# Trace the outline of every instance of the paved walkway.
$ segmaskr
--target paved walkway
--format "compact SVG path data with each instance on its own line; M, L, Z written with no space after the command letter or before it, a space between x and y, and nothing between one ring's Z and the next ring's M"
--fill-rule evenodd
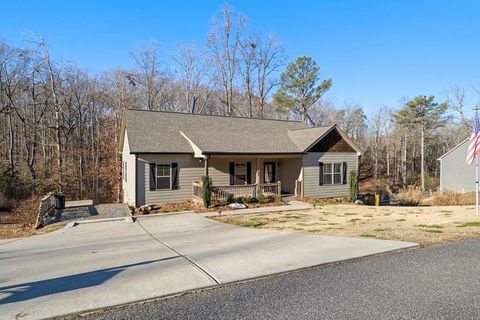
M314 207L308 203L295 200L291 200L288 205L276 206L255 208L249 209L241 209L225 211L220 212L223 215L237 215L241 214L264 213L281 212L290 211L294 211L311 209ZM213 216L218 216L218 212L206 212L204 213L200 213L201 215L206 217Z
M417 244L394 241L348 238L241 228L211 220L195 214L179 214L156 217L139 217L136 223L116 221L86 224L12 242L0 242L0 307L3 319L36 319L72 313L120 304L202 288L332 262L412 247Z

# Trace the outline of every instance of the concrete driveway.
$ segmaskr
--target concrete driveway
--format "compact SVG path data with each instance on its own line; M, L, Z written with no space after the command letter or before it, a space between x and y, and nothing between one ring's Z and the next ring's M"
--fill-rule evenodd
M251 229L227 225L193 214L181 214L156 217L141 217L134 223L118 221L82 224L73 228L65 228L54 232L13 241L0 241L0 310L4 319L36 319L73 313L193 290L236 281L379 253L414 247L416 244L404 242L325 236Z

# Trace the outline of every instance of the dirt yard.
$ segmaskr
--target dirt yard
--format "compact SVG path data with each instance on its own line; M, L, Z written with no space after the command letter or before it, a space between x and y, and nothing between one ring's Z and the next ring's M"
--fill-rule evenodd
M56 223L37 230L36 230L31 226L26 225L20 221L19 221L18 217L14 215L9 212L0 212L0 239L7 239L14 238L25 237L37 234L41 234L52 231L56 230L65 226L65 223Z
M214 219L227 223L248 227L301 232L309 232L318 234L386 239L401 240L419 243L424 246L440 243L444 243L474 237L480 236L480 217L475 215L474 206L416 207L401 207L393 206L377 207L339 204L337 205L327 205L304 211L262 214L253 214L214 217Z

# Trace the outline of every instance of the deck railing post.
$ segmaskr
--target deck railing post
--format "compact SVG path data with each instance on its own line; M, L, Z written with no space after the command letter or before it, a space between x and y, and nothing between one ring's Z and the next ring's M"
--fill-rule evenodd
M253 188L252 193L253 198L256 198L257 196L257 192L258 184L256 183Z
M281 196L281 182L279 179L278 183L278 187L276 188L278 188L277 193L278 196Z

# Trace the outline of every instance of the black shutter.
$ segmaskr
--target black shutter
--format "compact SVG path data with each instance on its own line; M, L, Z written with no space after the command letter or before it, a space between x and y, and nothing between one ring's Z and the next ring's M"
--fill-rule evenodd
M171 174L172 184L172 189L177 189L179 188L178 175L178 164L176 163L172 163L171 166L172 170Z
M234 185L234 170L235 164L234 162L230 162L229 165L230 182L230 185Z
M247 162L246 165L246 170L247 172L246 171L247 179L247 184L251 184L251 162Z
M343 179L342 184L347 184L347 162L343 162Z
M276 174L276 162L273 162L272 175L272 181L270 182L275 182L277 181Z
M152 191L156 190L156 164L154 163L150 163L149 166L150 175L149 183L150 187L150 191Z
M324 183L323 178L324 168L324 164L323 162L319 162L319 185L322 186L323 186Z

